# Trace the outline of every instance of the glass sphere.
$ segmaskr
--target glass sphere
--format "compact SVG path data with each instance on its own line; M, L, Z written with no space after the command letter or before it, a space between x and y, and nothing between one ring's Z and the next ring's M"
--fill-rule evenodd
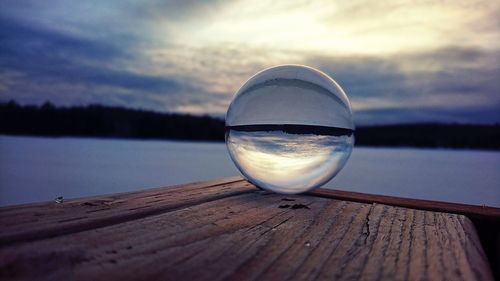
M267 69L256 74L241 87L234 97L228 109L226 117L226 144L231 158L244 177L256 186L279 193L290 194L305 192L321 186L333 178L344 166L351 153L354 142L354 127L351 108L346 94L334 80L322 72L309 67L297 65L284 65Z

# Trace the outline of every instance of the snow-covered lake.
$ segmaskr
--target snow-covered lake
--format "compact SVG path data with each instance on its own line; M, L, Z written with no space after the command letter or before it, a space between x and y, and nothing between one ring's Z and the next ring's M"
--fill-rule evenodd
M137 190L237 175L237 171L230 159L223 143L94 139L78 138L49 138L0 136L0 205L7 205L51 200L59 196L70 198ZM352 191L482 205L500 207L500 152L394 148L369 148L355 147L352 155L344 169L324 187Z

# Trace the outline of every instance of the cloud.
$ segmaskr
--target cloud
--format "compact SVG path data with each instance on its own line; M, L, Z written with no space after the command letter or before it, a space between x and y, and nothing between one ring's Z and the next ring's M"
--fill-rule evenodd
M499 48L498 15L499 4L484 0L443 2L427 1L408 2L395 0L375 1L260 1L240 0L229 2L218 8L216 13L210 12L192 15L195 20L189 19L178 26L182 32L172 33L174 41L189 44L238 44L257 48L305 51L323 54L352 55L385 55L408 51L422 51L442 48L452 45L460 45L487 46L493 48Z
M123 96L126 92L130 95L148 93L155 93L159 95L165 95L180 94L184 91L195 90L183 84L173 78L156 76L145 73L135 72L128 68L128 64L133 64L136 57L128 52L127 46L120 47L101 41L91 40L31 26L27 26L17 22L3 19L0 24L5 28L0 29L0 38L2 42L0 46L0 75L4 77L0 93L7 98L16 98L20 95L30 96L36 93L54 97L55 96L71 99L71 92L90 91L98 92L104 95L118 95ZM96 99L91 102L98 103L110 98L105 96L93 95ZM66 90L69 93L48 94L48 92ZM88 95L92 93L79 93ZM33 99L39 100L40 96ZM106 89L110 93L104 93ZM33 88L38 88L35 92Z
M410 122L417 120L456 122L471 122L492 123L500 121L500 115L491 113L500 108L500 86L498 82L500 75L500 68L497 62L500 52L469 48L449 47L433 51L405 54L386 58L372 57L312 57L306 60L307 64L317 67L336 79L344 89L350 98L359 123L367 123L388 122L393 119L403 122ZM381 115L387 115L389 119L381 118ZM470 112L477 112L476 116ZM438 114L441 109L442 114Z
M457 123L497 124L500 119L500 112L497 107L492 107L487 108L477 107L471 108L449 109L427 107L389 108L371 109L359 110L354 113L354 118L357 124L362 126L367 125L395 124L406 123L432 122Z
M5 0L0 5L0 100L15 99L23 103L41 103L47 100L63 105L97 103L165 111L174 111L223 116L232 96L249 77L262 69L280 64L305 64L322 70L336 79L350 97L358 123L428 120L452 122L500 122L495 110L500 111L500 58L498 4L481 0L440 3L425 1L410 3L389 0L374 2L359 1L307 3L303 1L294 2L202 1L90 1L72 2L63 1Z

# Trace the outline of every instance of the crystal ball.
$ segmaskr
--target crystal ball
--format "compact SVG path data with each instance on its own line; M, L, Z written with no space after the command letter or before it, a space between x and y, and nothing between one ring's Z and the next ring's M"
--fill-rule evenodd
M328 182L343 168L351 153L354 142L354 125L349 101L343 90L331 77L320 71L309 67L297 65L282 65L263 70L252 77L237 91L227 111L225 123L226 128L225 139L229 155L242 175L249 181L260 188L284 194L294 194L309 191Z

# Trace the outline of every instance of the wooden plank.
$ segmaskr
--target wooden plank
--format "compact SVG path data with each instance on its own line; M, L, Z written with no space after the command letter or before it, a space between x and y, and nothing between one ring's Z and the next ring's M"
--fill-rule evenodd
M256 187L245 182L244 188L238 184L244 180L240 177L232 177L172 187L155 188L142 191L91 197L87 198L68 200L61 204L53 202L4 207L0 207L0 224L3 228L0 234L0 246L11 242L38 239L69 233L120 222L162 212L165 210L195 203L199 200L213 200L219 197L230 196L234 193L243 192ZM491 207L470 205L376 195L327 189L317 189L309 194L330 198L369 203L373 202L411 208L463 214L473 218L486 219L500 221L500 209ZM227 184L221 189L219 184Z
M246 191L210 200L199 200L154 214L58 236L30 241L5 244L0 250L0 279L31 280L107 280L111 279L136 280L327 280L492 280L491 272L473 226L469 219L461 215L424 211L384 205L353 202L304 195L286 196L258 190L241 182L226 184L232 189Z
M53 202L4 207L0 208L0 224L3 228L0 232L0 246L10 243L31 240L41 239L85 230L123 222L148 216L174 209L230 196L251 190L252 186L238 177L220 179L172 187L155 188L143 191L125 193L91 197L87 198L68 200L60 204Z
M314 196L318 196L337 199L366 203L377 203L416 209L460 214L465 215L471 218L494 220L500 221L500 208L488 206L481 206L465 204L428 200L407 198L363 193L346 191L331 189L320 188L308 193Z

